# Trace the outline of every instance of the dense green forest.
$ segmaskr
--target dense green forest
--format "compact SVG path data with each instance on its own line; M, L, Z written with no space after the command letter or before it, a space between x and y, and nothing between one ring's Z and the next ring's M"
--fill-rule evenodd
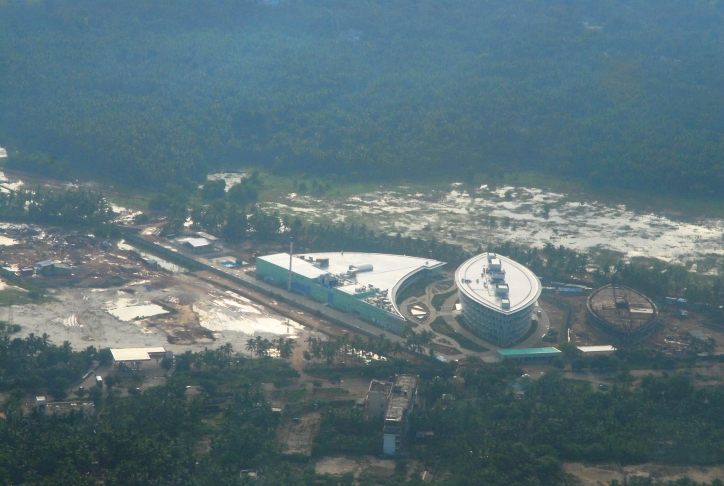
M365 365L341 362L309 364L305 373L336 383L347 377L385 377L395 373L415 373L420 375L419 407L413 412L406 447L394 474L384 479L372 477L355 484L353 476L333 477L315 474L314 462L325 455L376 455L381 451L381 420L367 419L351 400L326 398L317 394L318 380L311 391L294 385L300 374L284 362L255 351L258 359L251 360L228 345L216 349L178 355L166 384L140 392L132 383L128 396L120 396L118 380L106 378L107 394L103 398L98 387L91 390L96 412L45 415L20 408L21 390L34 391L15 379L11 396L1 405L7 417L0 420L0 484L63 485L107 484L112 485L236 485L249 484L297 486L368 485L421 485L421 480L407 477L405 465L415 460L436 472L437 483L449 486L566 484L561 463L565 460L630 464L648 461L672 464L713 464L724 460L724 387L695 388L686 374L674 373L658 378L647 376L635 388L628 370L639 350L630 350L613 359L614 385L606 392L593 390L587 382L564 379L553 371L536 382L521 376L522 371L512 364L461 367L432 360L415 365L395 357ZM107 350L96 353L93 348L77 353L65 345L57 348L42 336L2 344L22 365L3 360L0 370L4 379L18 375L10 366L21 368L28 374L41 375L78 360L104 359ZM313 444L311 457L286 453L276 441L276 429L296 416L320 410L321 423ZM261 384L274 383L275 393L288 399L281 413L273 412ZM367 349L380 349L385 339L381 337L361 342L345 341ZM140 383L143 376L127 375L124 382ZM655 483L643 478L628 484L647 486ZM189 386L200 388L194 397L185 393ZM260 473L256 483L243 471ZM693 481L681 481L678 486L696 486ZM417 432L425 432L425 439L416 439ZM285 346L282 341L269 346Z
M499 367L494 369L464 370L466 400L457 400L446 405L432 406L443 391L456 392L443 383L428 382L427 386L436 386L436 391L428 402L429 408L413 416L413 431L434 431L434 438L426 452L451 468L458 479L452 484L526 484L533 475L545 484L560 476L560 460L601 462L616 460L623 464L654 460L670 463L708 464L721 461L723 457L721 408L724 404L724 394L721 387L696 389L685 375L677 374L660 378L646 377L636 389L629 389L630 376L624 372L611 392L594 392L587 383L565 380L553 372L538 381L516 380L521 371L508 367ZM514 390L524 391L524 397L515 398Z
M130 1L0 0L0 143L10 149L9 165L59 176L93 174L154 187L189 177L197 181L216 167L259 165L281 172L336 174L359 179L413 178L447 174L475 179L485 174L496 176L509 168L532 169L587 178L593 183L659 191L723 193L724 189L724 54L722 50L724 5L721 1L652 0L542 1L462 0L448 3L431 0L188 0Z

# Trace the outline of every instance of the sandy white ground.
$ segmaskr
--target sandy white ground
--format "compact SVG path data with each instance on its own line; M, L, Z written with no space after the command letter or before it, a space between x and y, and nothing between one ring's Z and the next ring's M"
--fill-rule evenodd
M266 204L284 214L292 214L306 220L365 223L369 226L388 233L437 238L474 249L481 245L510 241L539 248L547 243L584 251L597 248L603 248L620 252L629 257L642 256L659 258L668 262L689 263L705 255L724 255L724 219L704 219L693 222L679 222L659 214L638 214L621 205L613 207L594 202L569 202L564 194L543 191L539 189L507 186L491 190L485 186L470 192L457 183L445 191L438 191L436 195L408 192L402 187L396 190L372 192L340 199L322 198L289 194L282 202ZM495 218L495 227L490 224L490 217Z
M257 305L232 292L225 292L185 274L172 277L173 286L146 291L147 281L130 282L122 288L136 290L133 294L116 289L62 288L52 292L55 302L5 307L0 309L0 319L22 325L21 338L33 332L37 335L49 334L53 343L70 342L74 349L81 349L91 345L101 347L129 347L164 346L177 352L210 348L229 342L239 351L243 351L247 339L258 335L270 339L282 336L303 340L307 333L302 326L275 313L271 309ZM197 317L196 322L189 325L202 333L206 328L213 336L213 340L200 337L192 344L170 344L167 340L169 329L173 329L173 320L179 318L164 310L175 304L192 308Z

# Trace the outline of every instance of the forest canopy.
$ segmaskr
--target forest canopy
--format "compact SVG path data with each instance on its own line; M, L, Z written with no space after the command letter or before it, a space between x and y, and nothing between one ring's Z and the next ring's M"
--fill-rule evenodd
M722 194L724 190L724 100L723 3L678 0L528 1L335 0L143 0L113 1L68 0L2 1L0 9L0 142L10 149L10 166L61 176L83 173L154 187L189 177L199 181L213 168L254 165L284 172L344 175L356 179L414 178L447 174L469 177L512 169L538 170L587 178L594 184L681 192Z

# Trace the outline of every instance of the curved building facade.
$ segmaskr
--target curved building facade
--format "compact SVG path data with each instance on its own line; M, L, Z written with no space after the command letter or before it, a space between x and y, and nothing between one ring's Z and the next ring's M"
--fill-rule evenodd
M435 276L441 273L444 262L421 258L398 255L351 252L331 252L325 253L309 253L297 255L291 261L288 252L258 257L256 264L256 274L267 282L282 286L289 281L291 269L291 287L293 291L346 312L350 312L391 332L402 335L405 330L405 319L396 304L397 294L416 279Z
M510 345L526 333L531 323L532 311L541 292L541 284L537 277L526 267L506 257L490 253L485 253L474 257L463 263L456 271L455 280L458 287L463 317L477 332L492 342L501 346Z

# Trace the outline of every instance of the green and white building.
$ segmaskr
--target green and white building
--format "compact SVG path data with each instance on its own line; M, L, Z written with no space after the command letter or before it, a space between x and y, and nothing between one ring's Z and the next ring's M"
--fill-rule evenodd
M436 276L441 273L444 262L422 258L385 254L346 252L310 253L295 255L291 260L291 287L293 291L343 311L355 314L362 319L373 323L388 331L398 334L404 334L405 320L396 305L396 297L402 289L418 279ZM266 282L282 287L287 287L290 270L290 255L285 253L257 257L257 275Z
M552 347L545 347L543 348L505 349L498 350L497 353L498 357L502 360L508 359L516 361L520 363L546 363L554 358L562 355L561 351Z

